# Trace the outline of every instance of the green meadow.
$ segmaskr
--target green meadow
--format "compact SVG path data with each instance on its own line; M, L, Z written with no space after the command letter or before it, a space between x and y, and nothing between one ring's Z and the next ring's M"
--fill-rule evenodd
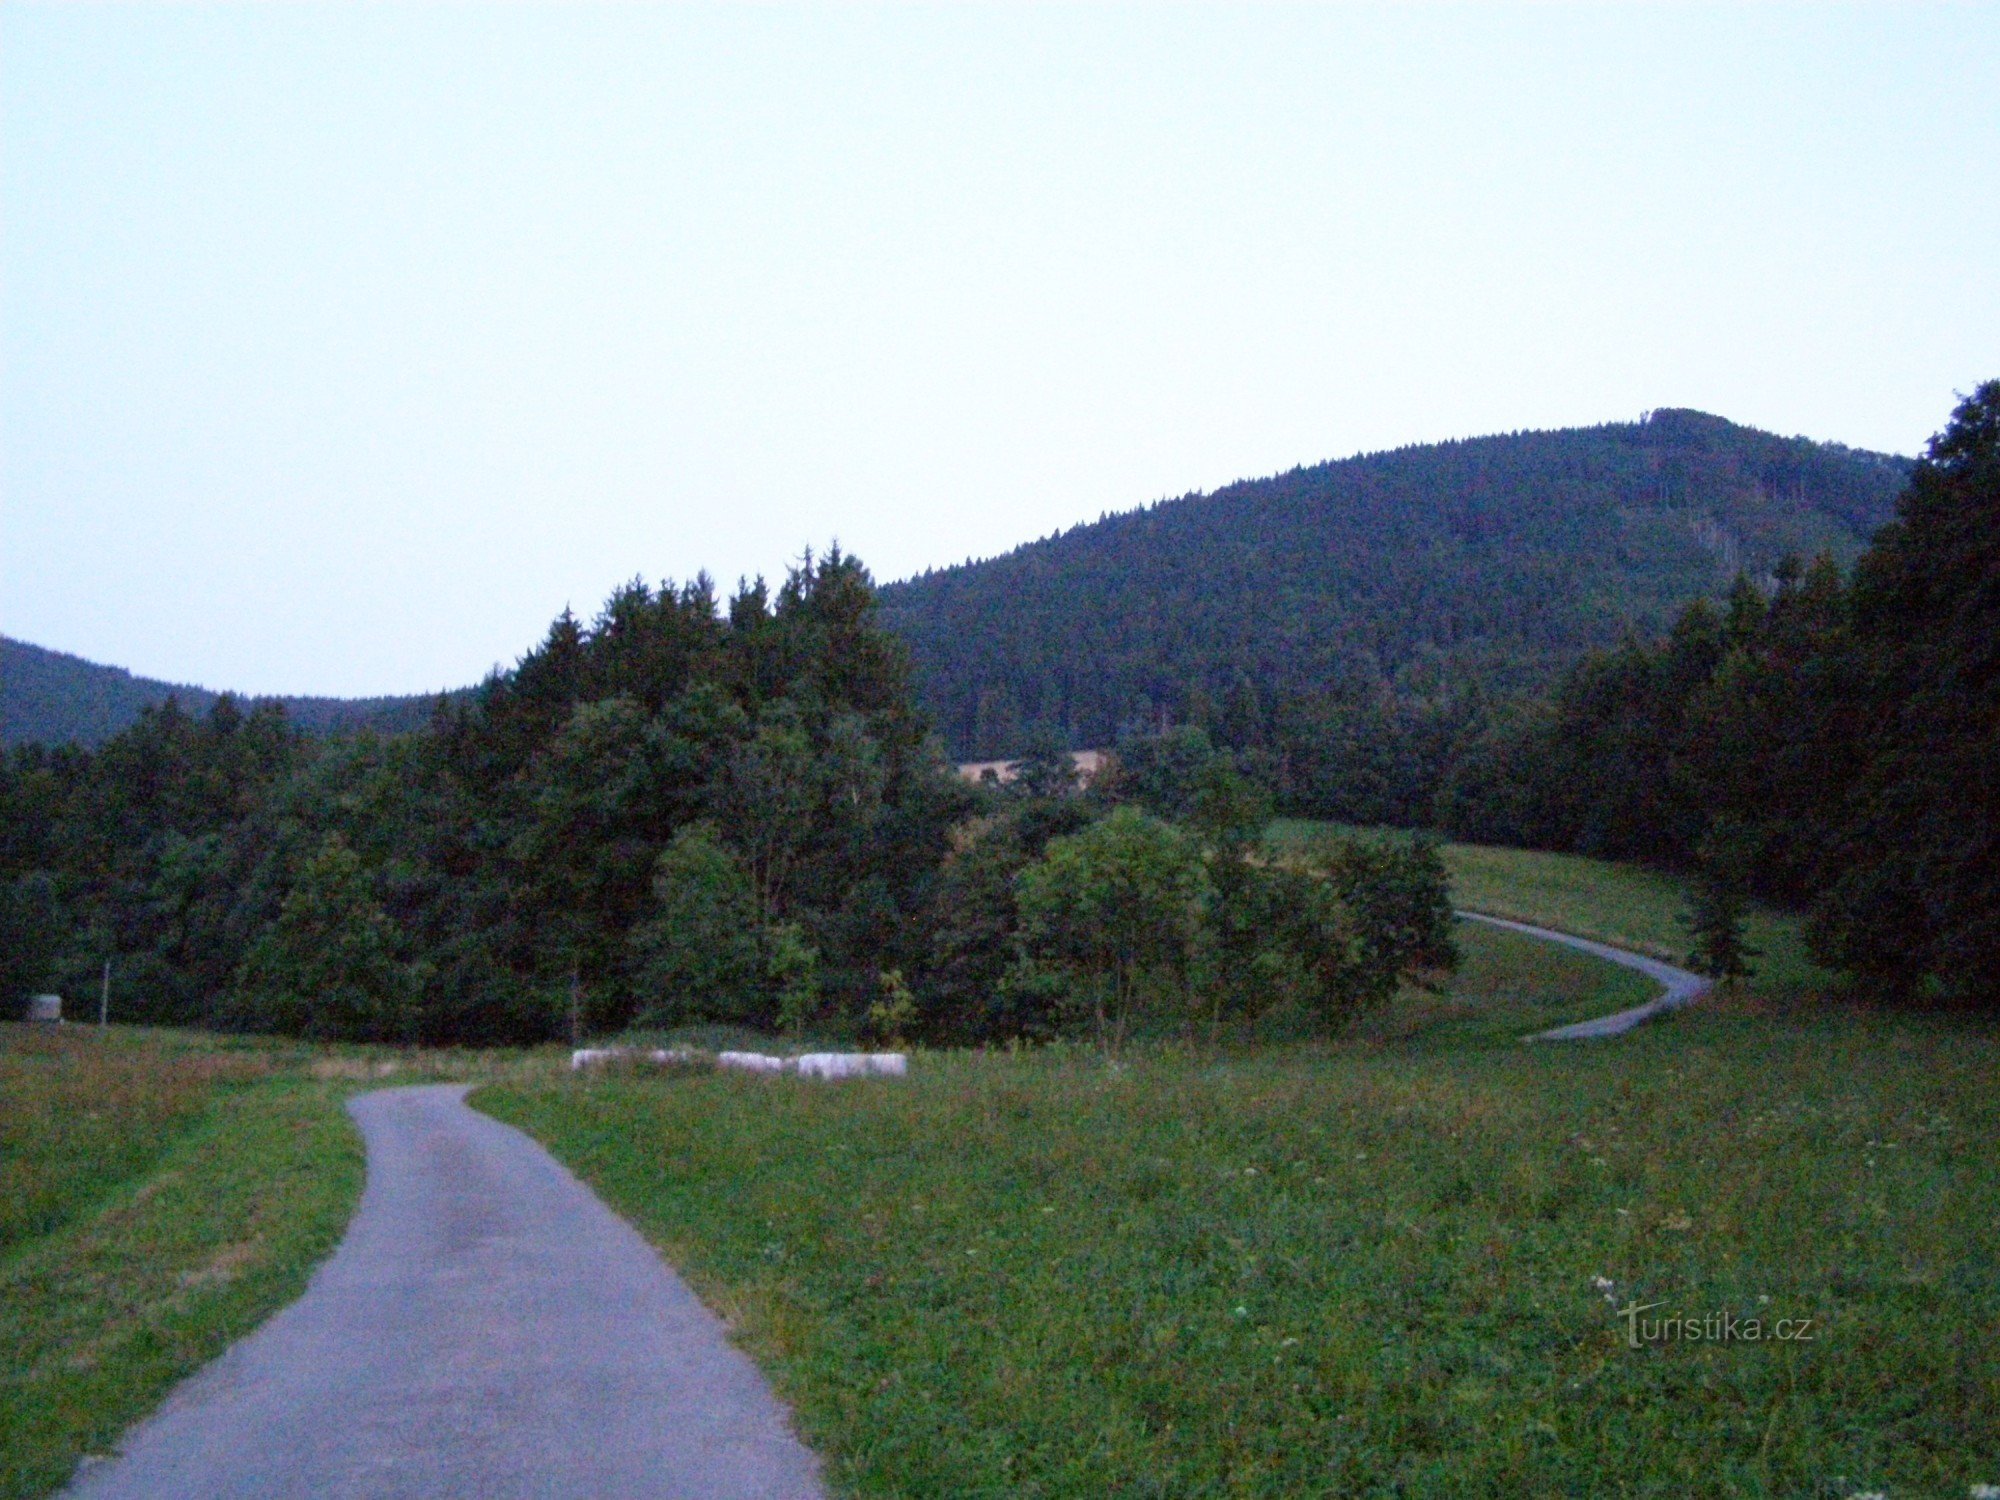
M1992 1239L2000 1214L2000 1037L1974 1021L1824 1007L1698 1007L1609 1043L1522 1046L1526 1033L1636 1003L1652 993L1642 976L1538 940L1461 922L1462 967L1434 990L1410 989L1336 1038L1215 1047L1149 1042L1112 1063L1082 1047L915 1054L909 1078L832 1084L692 1071L572 1075L558 1052L413 1053L256 1042L164 1031L0 1028L0 1494L45 1495L188 1373L300 1291L352 1214L363 1164L342 1104L353 1089L446 1076L479 1081L473 1103L539 1138L660 1247L771 1376L839 1493L870 1496L1333 1495L1941 1495L2000 1481L2000 1285ZM1678 891L1657 876L1581 861L1448 846L1459 903L1673 954Z
M1989 1029L1928 1018L1688 1012L1611 1043L1521 1046L1525 1031L1632 1003L1650 992L1638 975L1536 941L1461 923L1466 963L1440 992L1413 992L1332 1042L1230 1049L1149 1046L1112 1065L1084 1049L918 1055L909 1079L833 1085L722 1075L525 1080L476 1092L473 1103L539 1137L662 1248L770 1373L843 1493L888 1496L1303 1495L1956 1495L2000 1479L2000 1285L1995 1276L2000 1046ZM1642 1318L1684 1320L1647 1341Z
M360 1197L364 1165L360 1139L343 1107L355 1089L442 1079L548 1077L567 1063L558 1049L473 1052L314 1045L157 1028L0 1025L0 1497L46 1495L66 1481L80 1459L103 1453L174 1385L302 1292L313 1269L337 1244Z
M311 1269L336 1243L358 1198L362 1177L360 1142L341 1109L347 1067L309 1047L268 1045L186 1032L0 1026L0 1496L38 1495L61 1485L84 1455L103 1452L177 1382L300 1293Z

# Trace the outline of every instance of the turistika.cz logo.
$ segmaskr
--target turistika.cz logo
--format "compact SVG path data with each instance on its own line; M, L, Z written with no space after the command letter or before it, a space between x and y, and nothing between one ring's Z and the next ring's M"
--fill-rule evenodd
M1637 1349L1647 1345L1674 1342L1807 1342L1816 1340L1815 1318L1781 1318L1769 1320L1727 1312L1713 1312L1696 1316L1669 1314L1655 1319L1642 1317L1665 1304L1630 1304L1616 1310L1616 1316L1624 1321L1627 1348Z

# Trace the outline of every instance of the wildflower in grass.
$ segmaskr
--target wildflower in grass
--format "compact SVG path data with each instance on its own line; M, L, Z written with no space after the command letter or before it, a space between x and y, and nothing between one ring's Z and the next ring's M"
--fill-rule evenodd
M1592 1278L1592 1285L1602 1296L1607 1303L1616 1306L1617 1300L1615 1282L1610 1278L1599 1275Z

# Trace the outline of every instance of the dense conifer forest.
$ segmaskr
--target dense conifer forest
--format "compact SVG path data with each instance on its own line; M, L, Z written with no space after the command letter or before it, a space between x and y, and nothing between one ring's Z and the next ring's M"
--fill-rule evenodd
M108 959L119 1018L386 1040L497 1042L695 1024L954 1042L1230 1026L1273 1019L1320 1030L1453 961L1442 865L1424 838L1330 837L1301 861L1273 859L1258 839L1274 809L1643 861L1691 874L1716 952L1747 895L1808 909L1815 951L1883 999L1994 1003L2000 936L2000 381L1965 399L1916 465L1771 439L1685 412L1614 429L1454 445L1338 466L1106 523L991 564L879 593L863 565L837 550L722 601L709 583L623 586L589 623L564 613L514 669L431 704L421 727L307 735L279 702L152 705L102 745L19 745L0 760L0 990L92 996ZM1069 763L1085 720L1028 709L1001 740L1024 756L1008 786L961 780L920 697L907 636L925 597L991 602L993 659L1026 663L1072 610L1120 590L1131 610L1097 614L1060 670L1117 751L1087 790ZM1369 544L1310 558L1300 525L1333 509ZM1416 475L1454 476L1453 526L1419 525ZM1621 455L1634 503L1605 511L1590 464ZM1597 537L1559 567L1553 538ZM1717 530L1721 492L1750 498ZM1702 596L1723 567L1735 577L1716 602ZM1117 643L1098 679L1089 645Z
M1374 732L1373 711L1389 704L1417 724L1546 682L1586 650L1663 633L1676 611L1694 598L1719 596L1738 570L1766 580L1783 557L1827 554L1849 563L1888 514L1909 468L1902 459L1758 432L1696 411L1660 410L1635 423L1426 445L1316 466L1106 518L987 561L935 571L883 588L883 621L912 648L920 704L957 759L1009 756L1051 733L1075 746L1108 746L1128 729L1283 709L1301 743ZM0 638L0 743L98 743L173 694L184 711L204 714L217 696ZM413 729L429 716L429 698L284 699L289 720L310 731Z
M1550 692L1493 715L1450 753L1428 820L1468 838L1605 855L1685 869L1723 897L1747 891L1811 912L1809 935L1822 958L1893 995L2000 1004L2000 601L2000 380L1963 400L1916 468L1894 517L1850 571L1830 557L1782 563L1767 582L1739 576L1724 605L1690 604L1660 642L1629 641L1575 665Z
M1328 845L1316 875L1265 867L1250 848L1269 807L1223 756L1200 769L1194 813L1179 825L1112 789L1085 795L1060 754L1004 791L957 777L913 703L904 646L879 627L874 585L859 562L836 551L798 567L773 595L760 581L721 603L705 577L680 587L623 586L588 625L565 612L518 665L464 698L440 699L422 730L306 737L274 702L245 709L226 696L195 717L170 700L98 748L27 746L8 753L0 780L0 985L10 1002L48 986L88 1003L108 961L118 1019L380 1040L493 1043L689 1025L971 1041L1089 1031L1113 1045L1136 1026L1217 1026L1284 1008L1308 1026L1385 997L1402 978L1452 962L1442 868L1425 846L1351 841Z
M1105 518L986 561L934 571L884 589L884 620L911 644L922 700L955 755L974 760L1015 753L1039 730L1081 746L1107 746L1133 727L1249 715L1281 709L1306 744L1374 736L1379 713L1406 719L1420 740L1440 716L1452 724L1477 702L1541 686L1586 650L1661 634L1682 605L1723 591L1737 571L1765 579L1785 556L1825 553L1849 563L1889 513L1909 467L1900 459L1754 431L1696 411L1660 410L1637 422L1427 445L1329 463Z

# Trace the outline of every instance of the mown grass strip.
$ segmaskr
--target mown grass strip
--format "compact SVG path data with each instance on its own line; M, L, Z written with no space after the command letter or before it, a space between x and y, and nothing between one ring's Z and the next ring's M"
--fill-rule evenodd
M149 1168L50 1234L18 1244L0 1267L0 1496L40 1496L63 1484L82 1456L109 1451L122 1430L149 1411L171 1387L302 1291L312 1269L337 1242L358 1199L364 1172L360 1142L342 1108L345 1086L287 1073L213 1088L200 1114L168 1142Z
M2000 1211L1996 1042L1990 1032L1914 1021L1784 1023L1697 1013L1644 1030L1613 1048L1435 1050L1378 1041L1224 1054L1154 1050L1114 1069L1083 1053L922 1056L908 1081L839 1087L745 1078L566 1080L481 1090L473 1102L539 1137L667 1252L769 1370L842 1490L865 1495L1524 1494L1956 1494L2000 1479L1989 1439L2000 1427L2000 1295L1990 1231ZM1624 1343L1616 1306L1657 1302L1656 1316L1813 1319L1812 1341Z

